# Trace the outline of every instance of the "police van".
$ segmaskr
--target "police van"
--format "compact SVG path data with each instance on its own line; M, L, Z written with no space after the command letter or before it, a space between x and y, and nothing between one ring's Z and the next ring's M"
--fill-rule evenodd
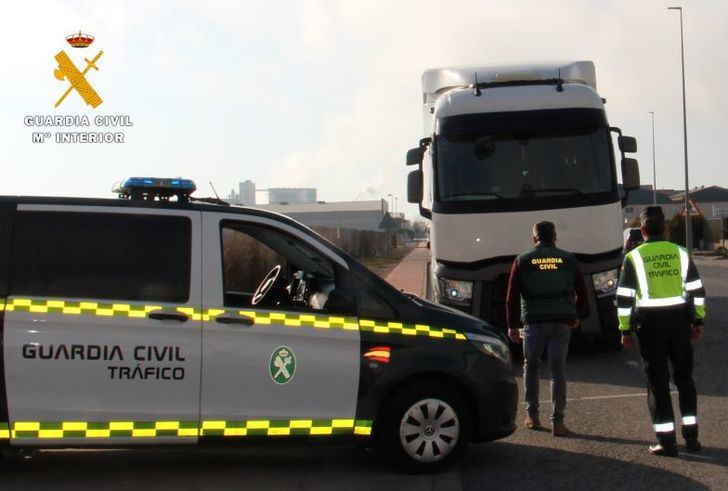
M348 438L378 447L391 460L411 470L430 471L450 465L467 443L499 439L514 432L517 395L508 344L502 335L483 321L396 290L318 234L283 215L191 197L195 183L182 179L130 178L118 187L119 199L0 197L0 444L5 450L37 448L126 447L141 445L192 445L269 440Z

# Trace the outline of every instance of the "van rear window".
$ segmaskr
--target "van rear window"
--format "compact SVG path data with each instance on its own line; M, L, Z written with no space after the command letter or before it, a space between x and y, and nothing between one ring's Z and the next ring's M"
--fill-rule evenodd
M49 297L184 302L190 297L191 225L189 218L172 216L97 213L20 212L16 215L11 266L11 294Z

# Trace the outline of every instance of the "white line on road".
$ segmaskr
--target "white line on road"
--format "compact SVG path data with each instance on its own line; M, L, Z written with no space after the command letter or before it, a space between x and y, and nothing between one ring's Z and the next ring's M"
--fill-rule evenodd
M611 395L595 396L576 398L571 398L567 399L567 402L582 401L600 400L609 399L626 398L639 397L647 397L645 392L640 393L636 393L620 394ZM538 403L547 403L552 402L549 400L542 400ZM677 394L677 391L672 391L671 394ZM524 405L527 403L523 402L522 404Z

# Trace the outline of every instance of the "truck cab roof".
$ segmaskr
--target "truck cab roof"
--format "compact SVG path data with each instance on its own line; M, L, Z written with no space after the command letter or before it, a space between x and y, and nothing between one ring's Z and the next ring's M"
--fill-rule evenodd
M590 61L557 61L553 62L542 62L502 65L469 65L444 68L427 69L422 76L423 103L433 102L439 94L451 89L459 87L467 87L476 83L489 83L561 79L566 83L576 83L589 86L596 91L596 80L594 64Z

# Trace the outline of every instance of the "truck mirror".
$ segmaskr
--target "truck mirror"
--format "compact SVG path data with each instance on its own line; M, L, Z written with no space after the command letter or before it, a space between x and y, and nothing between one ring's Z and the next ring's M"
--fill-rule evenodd
M618 136L618 144L621 152L626 153L633 153L637 152L637 142L634 137L626 136Z
M624 158L622 161L622 175L623 187L625 191L629 191L639 189L640 185L640 181L638 161L636 159L628 158Z
M422 184L423 178L423 174L421 168L413 171L409 172L408 176L407 187L407 198L409 203L421 203L423 194Z
M423 147L418 147L408 150L406 156L406 166L415 165L420 165L423 160L425 148Z

